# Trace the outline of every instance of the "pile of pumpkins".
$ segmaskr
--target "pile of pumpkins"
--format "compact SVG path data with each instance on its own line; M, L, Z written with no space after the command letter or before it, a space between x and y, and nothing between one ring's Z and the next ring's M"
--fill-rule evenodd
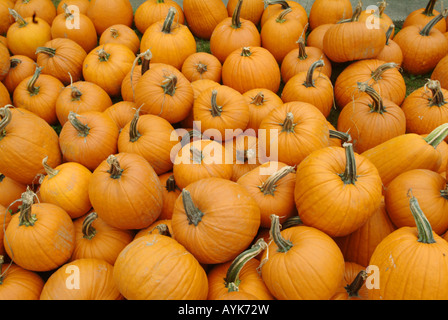
M387 14L387 1L381 1L375 11L366 10L361 0L354 8L349 0L315 0L308 14L300 1L263 0L184 0L182 8L173 0L146 0L134 10L128 0L0 0L0 300L118 300L247 300L448 299L448 191L446 180L448 165L448 56L447 9L437 11L437 0L429 0L425 8L415 8L398 30ZM429 77L424 86L407 95L404 74ZM198 41L209 42L210 51L198 51ZM338 114L336 121L329 122L330 114Z

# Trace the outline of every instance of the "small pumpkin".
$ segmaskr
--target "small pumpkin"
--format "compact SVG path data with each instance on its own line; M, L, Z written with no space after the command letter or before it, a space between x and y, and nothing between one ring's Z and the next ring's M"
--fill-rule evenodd
M139 51L140 45L140 40L135 31L130 27L126 25L121 24L117 24L109 27L100 35L99 41L99 45L107 43L116 43L123 44L131 49L135 54Z
M369 7L365 10L360 13L359 17L359 21L364 22L368 24L370 23L370 27L375 28L381 28L384 32L388 31L390 25L393 24L393 20L385 12L386 7L389 5L385 0L381 0L378 4L377 8L366 10L370 8ZM395 30L391 30L390 39L394 38Z
M197 80L208 79L220 83L221 81L222 64L216 57L211 54L207 52L195 52L188 56L185 60L182 66L181 71L190 82L193 82Z
M136 108L136 103L129 101L120 101L107 108L104 112L111 117L111 118L116 124L120 132L129 122L131 122L134 116Z
M376 59L385 61L386 62L391 62L395 63L399 66L401 66L403 62L403 55L402 50L398 44L391 38L392 34L395 29L395 25L391 24L387 30L386 33L386 45L376 57Z
M421 26L425 25L431 21L434 17L440 14L440 11L435 10L435 6L438 0L428 0L426 7L418 9L413 11L407 15L403 24L402 28L412 25L416 26L420 25ZM446 21L440 20L442 21L437 22L435 26L433 26L443 33L447 31L446 26Z
M1 173L0 174L0 203L5 209L3 212L4 214L6 209L11 210L15 214L19 208L19 204L16 200L20 199L22 193L26 191L27 186L12 179L8 177Z
M170 220L172 216L175 202L182 191L176 183L173 172L168 172L163 174L159 175L160 182L162 186L162 194L163 202L162 211L158 219L159 220Z
M12 103L10 94L8 90L2 82L0 82L0 107L8 105L12 105L10 104Z
M226 6L222 0L185 0L183 3L184 14L189 27L193 34L200 39L210 40L212 33L219 23L228 17L228 14Z
M10 26L14 21L9 12L9 9L13 9L14 5L14 3L4 0L6 1L0 1L0 34L6 34Z
M56 8L54 4L51 0L19 0L15 1L14 10L24 18L28 17L32 17L34 15L48 23L50 26L56 15Z
M327 32L329 28L333 26L332 22L318 26L310 31L306 39L306 45L309 46L319 48L322 52L324 49L323 41L325 33Z
M119 24L123 24L129 27L132 27L134 16L132 4L129 0L91 0L87 11L87 15L92 21L94 25L98 35L100 35L109 27L113 25Z
M320 26L326 24L336 24L342 20L351 19L353 14L352 2L348 0L332 0L328 1L324 0L318 0L314 1L309 14L309 21L311 29L314 30Z
M274 16L278 16L283 10L290 9L292 10L289 15L295 19L299 20L303 26L307 25L308 21L308 14L306 10L303 5L295 1L286 0L264 0L265 8L262 15L260 22L260 27L264 27L263 26L267 20Z
M3 81L4 86L6 87L10 94L12 94L19 83L24 79L34 74L36 66L35 65L35 61L28 57L23 55L12 55L10 58L10 68Z

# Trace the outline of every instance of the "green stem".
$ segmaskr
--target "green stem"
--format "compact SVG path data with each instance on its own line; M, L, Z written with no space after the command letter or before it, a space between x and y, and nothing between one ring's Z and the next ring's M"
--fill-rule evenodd
M288 240L283 238L281 234L281 230L279 220L279 216L273 214L270 216L271 220L271 225L269 233L270 233L270 237L278 247L278 252L286 253L288 251L293 247L293 244Z
M400 66L398 64L393 62L388 62L390 63L385 63L381 65L371 73L371 78L376 82L383 78L382 77L382 76L384 72L390 69L397 68Z
M241 13L241 9L243 0L238 0L238 1L235 8L233 12L232 18L232 22L231 27L237 29L241 27L241 21L240 17Z
M386 33L386 46L389 45L391 34L392 36L392 33L395 29L395 25L393 24L391 24L388 29Z
M43 68L44 67L41 67L37 66L33 75L27 84L27 90L30 94L32 96L37 95L39 92L40 87L36 87L35 85L40 75Z
M427 4L424 11L421 13L427 16L434 16L434 13L433 13L437 0L430 0Z
M37 47L35 54L42 53L44 53L50 56L50 57L54 57L56 53L56 49L47 47Z
M294 216L287 219L287 220L283 222L282 227L283 230L288 228L300 225L303 225L303 223L299 216Z
M68 120L71 124L77 131L79 136L83 137L87 137L89 133L90 129L87 125L82 123L78 118L78 115L72 111L71 110L68 116Z
M42 160L42 164L46 173L49 178L50 179L57 175L59 172L60 171L53 168L49 165L47 161L48 161L48 156L47 156Z
M441 107L447 104L443 92L442 93L440 82L437 80L428 80L427 87L427 88L431 90L432 94L432 99L430 99L430 106L434 106Z
M285 166L274 173L270 176L263 182L261 186L257 186L264 195L268 195L268 194L273 196L277 186L278 181L285 177L286 176L291 173L295 173L295 167L289 166Z
M22 60L21 60L17 58L11 58L10 61L10 68L13 69L17 67L21 62L22 64Z
M343 143L346 142L350 142L352 139L349 133L342 132L335 130L331 130L330 128L329 132L330 138L335 138L340 139Z
M217 101L217 90L213 90L212 92L211 101L211 109L210 109L212 117L214 117L221 116L222 110L222 106L218 106Z
M35 193L28 188L27 189L24 193L22 193L21 199L22 203L20 208L19 219L19 226L34 226L34 225L37 220L35 214L32 214L32 206L34 202Z
M194 224L192 225L196 226L201 222L202 218L205 214L198 209L195 205L191 197L191 195L189 191L183 188L182 193L182 197L184 209L186 213L189 224Z
M191 158L194 164L198 164L202 163L203 157L202 151L199 149L197 149L193 144L190 148L190 150Z
M423 139L430 145L435 148L448 136L448 123L444 123L436 128Z
M313 76L316 68L322 67L325 65L323 60L321 59L312 63L312 64L309 68L307 74L306 79L303 85L308 88L309 87L315 87Z
M172 27L174 19L176 13L176 9L174 7L170 7L168 11L167 15L165 19L161 30L163 33L170 34L172 30Z
M109 165L110 165L110 169L106 172L110 173L110 177L113 179L119 179L121 176L124 169L122 169L116 156L114 155L110 155L106 160Z
M98 217L97 213L94 211L87 215L83 221L82 228L83 237L84 239L91 240L96 234L96 230L92 225L93 223Z
M287 2L286 0L264 0L264 8L266 9L268 5L272 5L279 4L281 5L282 9L286 9L291 7L290 6Z
M412 194L412 190L409 188L408 193L410 208L416 224L418 232L418 241L424 243L428 244L435 243L435 241L431 225L430 224L420 207L418 201Z
M0 119L1 117L0 124L0 140L2 140L6 135L6 128L9 123L10 123L12 116L11 112L9 108L10 107L12 107L12 105L5 105L4 107L0 108Z
M115 39L119 37L119 31L117 29L113 28L110 29L111 36Z
M302 60L306 60L308 57L307 53L306 52L306 46L304 38L301 36L298 41L297 40L299 51L298 49L299 54L298 55L298 59Z
M294 117L293 113L289 112L288 112L285 119L283 123L281 124L282 128L281 132L286 132L293 133L296 125L294 122Z
M102 62L107 62L109 60L110 54L111 53L107 53L102 47L101 49L97 50L98 56L99 61Z
M138 108L134 114L134 116L130 123L129 134L130 139L129 137L130 142L134 142L138 140L141 136L141 135L139 132L137 127L138 125L139 116L140 108Z
M353 146L351 143L344 143L343 146L345 150L346 158L346 165L344 173L340 174L339 175L344 183L345 184L352 184L354 185L357 180L357 171Z
M170 175L167 180L165 185L165 189L169 192L175 192L177 190L181 191L181 190L177 185L175 181L174 175Z
M351 284L348 284L345 288L347 292L349 298L358 297L359 297L359 291L362 287L364 284L367 277L367 273L365 270L361 270L357 275Z
M243 47L242 49L241 56L247 57L251 56L252 52L251 54L250 47Z
M429 36L430 32L435 25L440 21L443 19L445 19L448 14L448 9L445 9L444 11L435 17L429 22L428 22L420 32L420 35L423 36Z
M28 24L18 12L13 9L8 8L9 12L13 17L16 23L18 24L19 28L26 27Z
M159 224L149 231L149 234L151 234L155 231L153 230L157 230L159 235L162 235L170 237L172 236L169 230L169 226L163 223L161 224Z
M285 16L291 12L292 10L292 8L287 8L283 10L282 10L276 19L277 24L278 23L282 23L286 21Z
M371 112L375 112L381 114L385 113L386 109L384 105L383 100L379 94L373 87L368 85L367 82L361 82L363 83L358 83L358 89L362 92L364 92L369 95L372 100L372 104L369 104L371 111Z
M178 80L176 75L172 74L171 75L165 76L164 75L165 79L163 82L161 86L164 90L164 93L170 95L170 96L174 96L176 89L177 82Z

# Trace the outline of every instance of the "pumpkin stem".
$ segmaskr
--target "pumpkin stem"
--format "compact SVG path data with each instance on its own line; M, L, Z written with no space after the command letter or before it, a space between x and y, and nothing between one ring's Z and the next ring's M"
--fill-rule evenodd
M308 88L309 87L315 87L314 81L313 77L315 69L319 67L323 67L325 65L323 60L321 59L320 59L311 64L310 68L308 70L307 74L306 79L303 85Z
M270 234L270 238L274 241L278 248L278 252L280 252L285 253L290 250L293 246L292 242L288 240L283 238L281 234L281 227L279 221L279 216L273 214L270 216L271 220L271 225L269 233Z
M250 47L243 47L242 49L241 56L247 57L251 56L252 52L251 54Z
M285 8L287 9L282 10L276 19L277 24L278 23L282 23L286 21L285 16L291 12L292 10L291 6L290 8Z
M385 10L388 4L388 3L384 0L380 2L378 7L379 15L380 19L382 17Z
M388 29L386 33L386 46L389 45L391 34L392 36L392 33L395 29L395 25L393 24L391 24Z
M174 175L170 175L167 180L165 185L165 189L169 192L173 192L177 190L181 191L181 190L177 185L175 181Z
M165 19L161 30L163 33L170 34L172 30L172 26L176 12L177 12L175 8L174 7L170 7L168 11L167 15Z
M202 75L207 72L207 65L200 62L199 63L195 65L197 71L200 75L201 79L202 77Z
M34 198L36 195L28 186L27 189L21 196L22 205L21 206L19 216L19 226L34 226L34 224L37 220L35 214L32 214L32 206L34 203Z
M16 10L8 8L9 12L13 17L16 23L18 23L19 28L25 27L29 24L23 18Z
M400 66L398 64L393 62L388 62L390 63L385 63L379 66L376 70L371 73L371 79L372 79L376 82L380 80L381 79L384 72L390 69L397 68Z
M237 150L236 153L236 158L237 164L252 163L256 163L256 150L252 149L246 149L244 150ZM251 163L252 159L254 159L253 162L252 161Z
M141 75L142 75L147 71L150 69L150 61L152 58L152 54L150 50L151 49L149 49L144 52L138 54L134 60L133 63L130 73L130 80L134 101L135 99L135 92L133 80L134 72L134 70L138 62L142 59L141 62Z
M91 240L96 234L96 229L92 226L93 222L98 218L97 212L93 211L85 217L84 221L83 219L82 230L83 238L89 240Z
M214 117L221 116L222 110L222 106L218 106L217 101L217 96L218 92L217 90L213 90L212 92L211 101L211 109L210 109L212 117Z
M43 47L37 47L35 54L42 53L46 54L51 57L54 57L56 53L56 49L42 46Z
M192 139L195 141L201 140L202 136L202 134L199 130L193 129L191 130L190 130L182 137L181 142L181 146L183 147L192 141L190 140ZM188 134L188 138L187 136Z
M433 13L437 0L430 0L427 4L424 11L421 13L427 16L434 16L434 13Z
M6 272L5 273L1 273L4 262L4 256L2 255L0 255L0 285L3 284L4 276L4 275Z
M377 91L372 87L367 84L367 82L358 82L358 89L362 92L364 92L368 94L373 101L372 104L369 104L371 111L371 112L375 112L381 114L385 113L386 112L386 108L384 105L383 100Z
M290 8L290 6L286 0L264 0L264 8L266 9L268 5L280 4L283 10L284 9Z
M283 178L289 174L295 172L295 167L289 166L285 166L274 173L270 176L263 182L261 186L257 186L264 195L269 195L267 194L274 196L274 192L276 191L277 184L279 180Z
M287 220L283 222L282 227L283 230L288 228L304 224L298 215L297 216L293 216L287 219Z
M350 134L343 132L335 130L331 130L330 128L329 132L330 138L335 138L339 139L343 142L350 142L352 139L350 135Z
M433 80L429 79L427 84L427 88L431 90L433 98L430 101L430 106L436 106L441 107L445 105L447 103L444 98L443 91L442 93L440 82L437 80Z
M440 193L441 197L442 197L448 200L448 184L446 184L445 189L441 190L440 189Z
M351 284L349 284L343 288L347 289L346 290L349 298L355 297L359 297L359 291L362 287L364 284L367 277L367 273L365 270L361 270L357 275Z
M353 22L358 22L359 20L359 18L363 10L362 6L363 6L362 2L363 1L359 0L357 5L355 8L351 18L349 19L343 19L337 22L337 24Z
M448 9L445 9L444 11L435 17L425 25L423 29L420 31L420 35L423 36L429 36L430 32L435 25L440 21L445 18L448 14Z
M10 110L9 107L13 105L5 105L4 107L0 108L0 119L1 117L0 124L0 140L2 140L6 134L6 126L10 123L12 115Z
M423 139L429 144L435 148L448 136L448 123L444 123L436 128Z
M88 126L88 125L81 123L82 122L78 119L78 115L72 111L71 110L68 116L68 120L74 128L78 131L78 135L82 137L87 137L89 133L90 129Z
M138 124L140 108L138 108L135 113L133 118L130 123L129 133L130 141L130 142L134 142L138 140L141 136L137 128L137 124Z
M171 232L170 234L169 228L167 224L161 223L156 226L149 231L149 234L151 234L156 230L157 230L159 235L163 235L166 236L171 237Z
M36 87L35 85L40 75L43 68L43 67L36 66L35 72L27 84L27 90L30 94L32 96L37 95L39 92L40 87Z
M424 243L428 244L436 242L433 233L432 228L429 222L420 207L418 201L412 194L412 189L408 189L408 195L410 206L411 211L417 226L418 234L418 241Z
M267 244L263 238L261 238L256 241L256 243L249 248L238 255L232 262L227 271L226 276L224 280L225 287L229 289L229 292L233 291L237 291L241 281L239 278L239 275L242 269L248 261L254 258L264 250L267 248Z
M59 173L59 170L57 170L53 168L49 165L47 161L48 161L48 156L47 156L42 160L42 164L44 168L47 175L50 179L55 176Z
M119 179L121 176L124 169L122 169L116 156L115 155L110 155L106 160L109 165L110 165L110 169L106 172L110 173L110 177L113 179Z
M176 75L172 74L168 76L164 76L165 80L163 81L161 86L164 90L164 93L170 95L170 96L174 96L176 90L177 80L178 80Z
M10 61L10 68L13 69L17 67L21 62L22 64L22 60L21 60L17 58L11 58Z
M105 48L100 48L102 49L97 50L98 56L100 62L107 62L110 56L110 53L108 53L103 49Z
M191 195L189 191L183 188L182 192L182 196L183 204L187 217L189 224L192 224L196 226L198 225L204 215L205 214L198 209L195 205L191 197Z
M298 59L302 60L306 60L308 57L307 53L306 52L306 46L304 38L302 36L297 40L299 50L298 51Z
M284 121L281 125L282 127L282 131L280 132L288 132L293 133L296 125L296 123L294 123L294 117L293 113L289 112L288 112Z
M203 159L203 155L201 150L197 148L193 145L190 148L190 150L191 158L194 164L199 164L201 163Z
M354 185L357 180L357 172L356 167L355 156L352 143L343 143L343 146L345 150L346 156L346 165L344 173L340 174L339 175L344 183L345 184L352 184Z
M251 101L250 104L253 104L257 106L261 106L263 105L265 101L263 92L261 91L257 93L258 94L254 96Z
M243 0L238 0L238 1L235 8L233 12L232 19L231 27L237 29L241 27L241 21L240 17L242 4Z
M112 28L110 30L111 36L115 39L119 37L119 33L118 29Z

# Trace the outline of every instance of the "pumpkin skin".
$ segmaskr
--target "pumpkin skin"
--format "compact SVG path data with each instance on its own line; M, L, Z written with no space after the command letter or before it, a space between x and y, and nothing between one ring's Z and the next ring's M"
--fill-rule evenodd
M296 175L297 179L294 192L296 206L301 219L305 225L311 226L323 231L333 237L345 236L353 232L364 224L378 209L381 203L382 195L382 185L381 178L376 168L369 160L353 151L353 147L349 142L340 147L327 147L315 151L299 164ZM337 195L340 197L328 199L329 190L338 190ZM361 204L359 208L356 204Z
M2 82L0 82L0 107L5 107L3 106L11 105L12 102L11 101L10 92L9 94L8 90Z
M30 58L26 56L20 55L14 55L10 57L10 67L8 72L6 76L3 81L4 86L6 87L10 94L12 94L19 83L24 79L28 77L33 75L35 71L35 62ZM1 105L4 106L5 104Z
M36 273L20 267L14 263L10 264L6 264L0 263L0 272L1 276L0 287L0 299L4 301L7 300L39 300L44 283L43 279Z
M9 12L9 9L13 9L14 3L11 3L5 0L6 1L0 1L0 34L6 34L10 26L14 21Z
M8 209L15 213L18 211L20 203L16 202L16 200L20 199L22 193L26 191L27 186L14 180L10 178L5 176L4 174L0 173L0 204L6 209ZM5 212L5 210L2 211Z
M104 113L110 116L112 120L116 123L120 133L123 128L133 119L135 113L136 107L136 103L129 101L120 101L105 109Z
M25 185L36 183L39 175L44 173L41 161L46 156L48 156L48 164L52 166L57 166L62 162L62 158L58 143L59 143L58 136L51 126L44 120L28 110L17 108L10 108L6 106L0 109L0 132L2 132L0 142L0 146L4 152L0 153L0 171L6 176L16 181ZM33 155L32 157L24 156L25 152Z
M56 114L59 122L63 127L68 120L68 116L70 112L81 113L91 111L103 112L113 104L111 98L107 93L107 92L95 83L81 80L73 83L63 88L56 101Z
M164 63L174 66L176 69L181 70L183 63L188 56L196 52L196 43L193 35L188 27L182 24L176 24L175 19L175 11L174 7L171 7L165 19L156 22L147 28L141 39L140 48L140 52L144 52L149 49L151 49L152 57L151 61L155 63Z
M429 22L436 16L441 12L434 9L436 4L437 0L429 0L425 8L421 8L413 11L407 15L402 27L403 28L413 25L415 26L420 25L425 25ZM442 33L446 32L446 21L440 20L434 27L438 29Z
M209 53L205 52L197 52L188 56L185 60L182 66L181 71L190 82L193 82L197 80L208 79L220 83L221 81L222 64L216 57Z
M231 52L223 64L222 71L222 84L233 88L241 93L258 88L264 88L274 92L278 92L280 86L281 78L280 68L274 57L267 49L257 46L245 47L237 49Z
M79 259L70 262L57 269L48 279L45 283L40 296L40 300L122 300L123 298L116 285L113 278L113 266L104 260L98 259ZM79 287L75 290L67 284L68 277L78 275L79 279L77 284ZM71 285L76 285L75 280L72 280Z
M135 53L137 53L140 47L140 40L137 35L133 29L125 25L121 24L117 24L109 27L100 35L99 42L100 45L107 43L117 43L122 44L128 47Z
M368 300L368 290L362 277L366 277L365 267L356 263L345 261L345 267L344 278L337 293L332 296L330 300Z
M444 17L448 14L448 10L444 11L444 15L440 14L425 25L412 25L400 30L394 38L394 40L401 48L403 55L403 61L402 66L405 72L415 75L421 75L430 72L435 68L439 61L447 55L448 51L448 43L442 32L441 32L433 26L436 21L444 21Z
M170 7L175 7L176 13L174 20L175 21L180 24L185 24L185 16L182 7L176 2L172 0L147 0L140 4L137 8L135 12L134 20L136 28L140 31L141 34L144 34L148 27L157 22L164 19L167 15Z
M328 300L335 294L344 276L345 263L341 252L335 242L325 233L312 227L301 225L280 230L277 215L270 228L274 239L263 253L261 261L267 259L261 268L262 278L272 295L278 300Z
M139 229L147 227L155 221L161 213L162 205L162 187L158 178L154 170L148 162L141 156L137 154L127 153L122 152L115 155L111 155L96 168L91 178L88 191L92 205L98 216L111 226L121 229ZM103 194L108 194L111 196L105 198Z
M91 209L91 205L87 189L90 181L91 171L79 163L73 162L66 162L54 168L49 166L45 158L41 161L47 174L40 180L39 195L42 202L55 204L66 211L73 220L85 214Z
M267 0L263 2L265 3L265 8L262 15L260 22L260 27L263 27L266 21L270 19L273 16L277 16L284 10L289 8L292 10L289 16L293 17L301 22L302 26L306 26L308 22L308 14L304 7L299 3L295 1L286 0L288 1L280 0Z
M6 35L8 42L8 47L13 55L24 55L35 61L37 57L35 53L36 49L52 39L51 28L47 22L37 17L31 17L23 18L15 11L13 11L13 17L17 20L9 28Z
M256 136L251 134L251 133L247 131L234 138L232 142L228 141L224 144L226 149L233 153L233 170L231 180L237 182L239 178L260 165L260 160L258 156L259 152L258 144L258 140Z
M440 83L441 87L447 90L448 90L448 57L443 57L439 62L433 71L431 75L431 79L434 80L438 80Z
M0 228L1 226L0 233L0 262L2 261L3 257L6 253L4 245L4 231L7 227L10 221L12 216L11 214L12 210L7 208L11 206L8 203L5 207L3 204L0 204ZM20 199L20 197L16 199ZM1 279L0 282L1 284Z
M306 38L306 42L307 46L315 47L320 49L323 53L324 45L323 47L323 42L324 36L328 29L334 25L332 24L328 23L319 26L314 29L313 28Z
M397 228L406 227L415 227L416 224L409 207L409 200L407 196L408 189L412 189L412 193L418 200L421 210L424 210L426 217L431 225L433 230L436 234L441 235L448 229L448 221L446 217L443 213L447 211L448 202L446 195L446 181L439 173L426 169L414 169L402 173L391 182L385 192L386 209L391 220Z
M192 183L185 187L175 204L172 219L173 237L195 256L200 263L209 264L223 263L233 259L246 248L254 239L260 225L260 211L256 202L241 185L226 179L218 178L206 178ZM225 196L218 198L208 197L211 190Z
M147 160L157 174L159 175L172 170L173 166L172 158L172 151L178 140L173 138L174 128L168 121L155 115L146 114L139 116L139 110L134 112L134 118L124 126L119 135L118 140L118 152L133 153L140 155Z
M313 30L322 25L327 24L335 24L341 20L348 19L352 18L353 10L351 1L343 0L331 0L329 1L321 0L314 1L309 14L309 21L311 29Z
M384 47L381 51L376 57L376 59L385 61L386 62L391 62L395 63L399 66L401 66L403 62L403 54L401 49L399 45L391 38L392 34L395 29L395 25L391 24L387 30L386 33L386 43Z
M191 31L196 37L207 40L210 40L212 33L219 23L228 17L228 14L226 6L221 0L187 0L183 2L183 9L186 20Z
M22 205L20 213L12 216L4 235L4 241L9 244L4 247L9 257L13 257L16 264L27 270L40 272L53 270L65 263L70 257L74 248L74 226L71 218L63 209L53 204L47 203L33 203L35 195L32 191L28 190L22 196Z
M134 236L134 240L146 235L157 234L171 236L172 232L171 223L171 219L159 219L154 222L154 223L147 227L139 230ZM205 267L207 266L202 266Z
M113 227L106 223L99 217L95 211L89 213L74 220L75 232L75 247L72 255L69 261L74 261L78 259L98 259L103 260L113 266L119 254L134 238L134 232L131 230L124 230Z
M52 1L48 0L19 0L15 2L14 9L15 11L25 18L27 17L31 17L34 15L48 23L50 26L56 15L56 8Z
M419 206L417 198L411 196L409 202L418 227L402 227L391 233L379 243L370 260L370 265L377 265L376 276L379 276L380 285L378 289L374 287L368 291L370 300L444 300L448 297L446 282L447 265L444 257L448 251L448 242L433 232L429 223ZM408 274L412 271L412 280L403 278L402 274ZM425 290L426 285L430 286L431 290ZM429 274L425 270L433 270Z
M140 237L131 242L119 255L114 266L114 280L121 294L128 300L206 300L208 291L208 281L206 273L195 257L188 251L177 241L171 237L159 234L153 234ZM156 279L164 279L164 281L156 281ZM160 269L160 265L165 266Z
M259 156L262 162L269 160L282 162L292 166L297 165L313 151L328 146L329 142L329 130L326 119L320 111L314 106L306 102L292 101L284 104L270 112L261 123L258 137L261 153Z
M163 202L162 211L158 219L159 220L170 220L172 216L175 202L181 192L181 190L176 183L173 172L169 172L159 175L159 179L162 186L162 196Z
M51 35L53 39L58 38L67 38L72 40L79 44L88 54L98 45L97 32L93 23L87 15L81 13L77 16L66 7L64 12L56 16L51 26ZM74 23L78 23L77 28L73 27Z
M251 21L240 18L241 7L242 5L242 0L238 0L238 3L231 17L227 17L216 26L210 38L210 52L223 64L229 55L234 51L240 49L243 47L261 47L261 36L256 26Z
M119 24L123 24L131 28L133 21L134 15L132 6L130 0L91 0L87 11L87 15L92 21L95 26L98 35L101 35L106 29L112 25Z
M11 65L9 61L10 59L10 54L7 47L2 45L0 45L0 59L1 57L0 64L0 81L4 81L10 69Z

